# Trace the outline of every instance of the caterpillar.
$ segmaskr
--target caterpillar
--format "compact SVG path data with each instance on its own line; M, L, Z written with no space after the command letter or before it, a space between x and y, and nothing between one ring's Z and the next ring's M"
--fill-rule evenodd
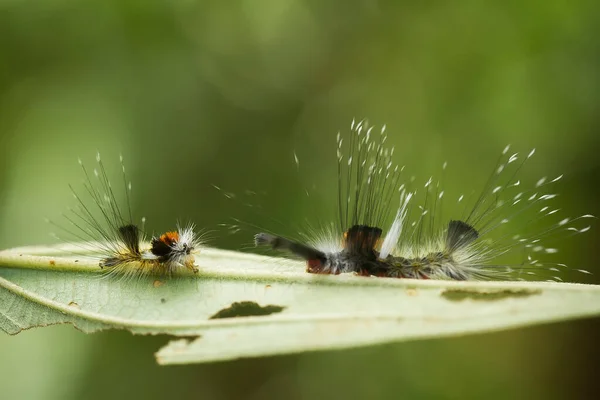
M595 217L587 214L574 218L563 218L549 224L548 220L557 216L560 210L551 206L557 194L549 189L562 179L562 175L552 179L542 178L526 189L519 179L519 171L535 153L535 148L522 156L518 153L510 153L510 146L505 147L486 184L470 208L465 205L463 215L448 219L442 218L442 203L447 196L444 190L431 178L419 189L410 188L412 182L402 183L403 168L393 162L394 149L386 146L387 136L385 124L378 132L364 120L359 122L352 120L349 138L337 134L337 149L338 223L303 236L307 240L293 240L280 235L262 232L255 235L255 246L263 246L298 257L306 261L306 272L318 274L352 273L363 276L428 279L466 280L517 279L540 272L551 273L549 280L562 280L555 273L568 266L564 264L542 261L544 255L556 253L557 248L545 246L543 242L559 232L575 234L587 232L591 226L575 227L581 220ZM526 226L533 227L543 224L539 230L529 233L507 232L504 228L516 220L528 218ZM516 253L524 254L520 262L502 261ZM458 205L467 204L467 196L460 194L457 198ZM423 199L421 203L416 201L419 190ZM499 237L492 237L494 231L502 231ZM576 270L588 274L587 270Z
M99 153L96 156L97 167L90 173L81 160L77 160L84 174L83 193L76 191L73 186L69 185L72 194L76 201L75 207L69 209L63 216L67 222L68 227L52 223L80 242L80 246L99 259L98 266L111 274L122 274L127 276L152 275L171 275L183 268L195 273L199 270L195 265L195 253L199 251L201 240L194 230L193 223L181 228L178 224L175 230L166 232L151 238L150 243L146 243L144 230L145 218L141 218L141 225L134 223L130 201L132 185L127 179L122 155L120 159L126 203L126 209L122 211Z

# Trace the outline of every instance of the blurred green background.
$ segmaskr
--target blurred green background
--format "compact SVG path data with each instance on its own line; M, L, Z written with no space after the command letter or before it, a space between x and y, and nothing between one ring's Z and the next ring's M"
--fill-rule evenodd
M354 116L387 125L399 161L424 180L447 159L450 163L447 186L474 188L486 178L502 148L510 142L517 150L539 149L524 173L525 180L565 173L559 204L568 214L599 213L600 89L600 7L596 1L459 2L270 0L236 1L26 1L2 0L0 8L0 248L52 242L44 217L56 217L72 203L67 184L82 181L76 157L92 164L97 149L114 169L122 152L133 184L133 205L139 216L146 215L150 231L168 230L178 218L212 230L213 245L237 250L251 243L251 234L228 235L218 229L233 216L278 230L276 221L329 220L335 193L335 133L346 129ZM597 369L600 322L596 319L463 338L395 344L371 348L184 367L157 367L151 354L167 341L167 337L135 337L124 331L85 335L66 325L27 331L15 337L0 336L0 377L2 398L52 399L163 398L257 399L342 397L349 398L586 398L598 393ZM598 228L564 242L559 255L572 266L596 272L594 276L568 275L569 280L599 284ZM243 206L245 190L257 191L250 203L261 204L268 214ZM228 202L211 184L239 195ZM303 195L305 187L315 193L308 205ZM293 151L300 157L300 174L293 162Z

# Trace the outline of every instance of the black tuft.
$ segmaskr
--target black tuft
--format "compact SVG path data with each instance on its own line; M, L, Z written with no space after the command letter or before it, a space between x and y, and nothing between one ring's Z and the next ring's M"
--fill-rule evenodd
M158 257L162 260L163 259L167 258L172 251L172 248L166 243L158 238L153 238L151 242L151 250L152 254Z
M276 236L265 233L260 233L255 236L255 245L269 245L272 249L277 250L287 251L307 261L314 260L320 260L323 264L326 260L326 257L324 253L309 246L296 242L287 239L279 236Z
M364 254L368 255L373 254L378 241L381 237L382 233L382 229L375 227L371 227L364 225L355 225L346 231L345 240L345 250L351 254Z
M119 227L119 234L121 239L124 243L129 252L136 255L140 255L140 233L139 229L136 225L131 224Z
M479 234L475 228L465 222L458 220L451 220L448 226L446 241L446 250L449 252L453 252L470 244L478 238Z

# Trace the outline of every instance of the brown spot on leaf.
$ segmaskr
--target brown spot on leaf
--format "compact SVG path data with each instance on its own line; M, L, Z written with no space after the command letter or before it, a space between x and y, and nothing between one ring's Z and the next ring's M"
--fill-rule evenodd
M54 260L50 260L49 263L49 265L53 266L57 265L56 264Z
M158 288L162 286L163 284L163 282L159 280L155 280L153 283L154 288Z
M406 294L409 296L413 297L418 295L418 293L416 289L414 288L409 288L406 290Z
M462 289L449 289L442 292L442 297L451 301L462 301L468 299L478 301L495 301L510 298L522 298L531 296L541 294L542 290L520 289L494 289L484 290Z
M73 301L72 301L68 303L68 306L73 307L77 309L80 309L79 305L77 305L79 304Z
M245 301L241 302L235 302L231 304L231 306L222 309L208 319L218 319L251 316L264 316L283 311L286 307L274 305L269 305L262 307L258 303L250 301Z

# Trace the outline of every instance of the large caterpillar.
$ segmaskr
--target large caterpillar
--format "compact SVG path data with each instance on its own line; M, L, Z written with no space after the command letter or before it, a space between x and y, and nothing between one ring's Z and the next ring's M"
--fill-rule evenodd
M303 242L268 233L255 234L255 244L289 253L306 260L308 273L333 274L352 272L360 275L405 278L467 280L490 279L515 279L541 271L553 273L565 268L565 264L540 261L540 255L555 253L556 248L544 246L543 241L560 231L576 234L588 231L590 226L578 228L573 223L593 216L588 214L573 218L564 218L548 223L560 211L550 206L556 194L549 190L562 176L552 179L542 178L529 188L524 188L517 175L526 162L535 154L535 148L524 156L509 153L510 147L506 147L487 182L470 209L460 217L443 220L440 216L445 193L431 177L421 189L423 201L417 205L416 194L418 190L411 189L401 181L402 169L393 162L394 149L386 147L387 136L385 126L377 132L365 122L352 121L349 139L337 135L338 197L339 225L328 227L317 235ZM533 227L543 224L537 231L530 233L503 232L513 219L528 218L527 225ZM524 254L519 263L500 261L517 252ZM459 195L457 203L467 204L466 196ZM492 237L491 232L503 230L500 237ZM561 280L557 275L547 279ZM399 201L398 207L393 208L394 201Z

